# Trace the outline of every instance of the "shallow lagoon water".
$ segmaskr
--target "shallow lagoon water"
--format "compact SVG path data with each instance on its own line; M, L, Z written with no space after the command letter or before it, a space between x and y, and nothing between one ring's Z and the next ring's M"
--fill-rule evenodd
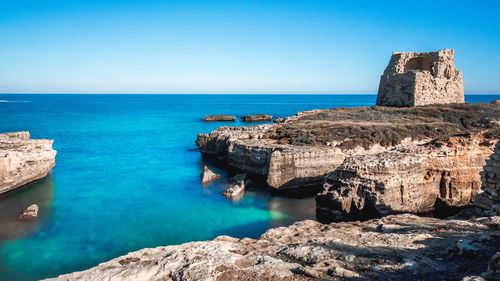
M314 197L299 199L273 195L258 188L248 192L239 202L230 202L220 195L229 176L226 172L220 171L224 176L222 180L204 187L198 182L203 161L194 144L197 133L210 131L222 125L245 125L238 122L202 122L200 117L210 114L240 114L265 113L280 117L291 115L298 111L322 108L374 105L375 95L0 95L0 132L29 130L33 138L49 138L55 140L54 147L58 151L56 166L51 175L26 187L0 197L0 280L34 280L88 268L99 263L141 248L177 244L189 241L210 239L222 234L240 237L257 237L271 227L288 225L297 220L314 219ZM40 205L40 218L32 222L21 222L16 219L17 212L33 203ZM474 96L466 96L469 102L490 101L500 96Z

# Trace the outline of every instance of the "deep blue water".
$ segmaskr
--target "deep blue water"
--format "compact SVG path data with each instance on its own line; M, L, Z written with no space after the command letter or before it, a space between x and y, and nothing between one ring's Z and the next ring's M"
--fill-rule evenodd
M223 234L241 237L257 237L270 227L285 225L301 219L314 219L314 198L297 199L275 196L258 189L248 192L240 202L230 202L220 195L229 176L225 172L222 181L203 187L198 180L203 161L193 145L197 133L210 131L221 125L242 125L238 123L205 123L200 120L203 115L268 113L278 117L309 109L374 105L375 95L0 95L0 132L29 130L33 138L55 139L54 147L58 151L56 167L50 176L25 188L0 196L0 280L33 280L88 268L101 262L137 249L207 239ZM23 222L16 219L18 211L34 203L40 205L40 216L37 221ZM475 96L466 96L469 102L490 101L500 96Z

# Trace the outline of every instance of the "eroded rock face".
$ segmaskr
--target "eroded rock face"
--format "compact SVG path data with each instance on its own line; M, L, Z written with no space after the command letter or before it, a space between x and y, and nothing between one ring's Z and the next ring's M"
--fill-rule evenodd
M482 178L482 192L474 198L474 202L477 206L481 208L489 215L496 215L500 214L500 141L498 141L495 150L486 162L484 169L481 174Z
M410 212L417 213L431 211L437 203L448 206L461 206L468 205L476 194L480 191L481 183L480 173L496 142L480 134L466 136L452 137L446 140L438 140L418 145L413 145L385 151L378 154L353 156L345 160L336 171L326 176L323 191L316 196L318 217L327 221L370 216L384 215L400 212Z
M45 177L55 165L55 161L56 151L52 148L53 140L34 140L30 139L29 132L15 132L11 133L0 134L0 194L10 191L36 180Z
M381 78L377 98L377 105L386 106L418 106L432 104L464 103L464 95L463 80L461 72L455 68L454 61L454 54L453 50L447 49L434 52L394 52L390 61Z
M390 149L429 142L435 139L470 133L489 132L499 127L500 112L496 106L488 104L455 104L453 105L426 106L411 108L367 107L307 111L285 119L282 123L245 127L222 127L208 134L199 134L196 143L202 153L215 156L230 165L246 172L264 177L269 186L279 189L311 188L321 186L325 175L334 171L348 158L359 155L377 154Z
M464 220L443 220L406 215L398 215L364 222L336 223L325 225L312 221L300 221L289 227L282 227L269 230L258 239L239 239L222 236L211 241L187 243L182 245L140 250L101 264L88 270L60 276L52 280L201 280L341 280L343 278L366 278L373 280L459 280L463 277L478 275L487 270L488 261L493 269L497 267L497 259L489 259L497 252L500 241L500 217L483 218ZM475 248L475 253L472 257L460 252L457 247L459 240Z

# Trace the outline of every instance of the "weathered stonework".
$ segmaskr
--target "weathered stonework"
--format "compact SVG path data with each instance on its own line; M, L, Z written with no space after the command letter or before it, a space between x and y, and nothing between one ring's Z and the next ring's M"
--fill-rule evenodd
M483 192L477 195L474 199L474 203L479 207L485 210L488 215L496 215L500 214L500 141L498 141L495 151L491 156L489 160L486 161L486 165L481 173L482 187Z
M393 53L390 61L381 78L377 98L377 105L384 106L418 106L431 104L464 103L464 93L462 73L454 67L454 51L450 49L444 49L434 52L397 52Z

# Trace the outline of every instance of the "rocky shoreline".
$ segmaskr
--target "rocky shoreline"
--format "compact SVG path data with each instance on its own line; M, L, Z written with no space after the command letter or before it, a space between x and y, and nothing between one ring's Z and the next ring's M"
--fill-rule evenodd
M0 194L14 190L36 180L40 179L46 176L55 165L55 161L56 151L52 148L53 140L42 140L30 139L30 132L13 132L9 133L0 134Z
M313 221L300 221L291 226L272 229L263 234L259 239L239 239L226 236L221 236L209 241L185 243L181 245L161 247L140 250L101 264L91 269L60 276L51 280L215 280L386 280L475 280L482 280L480 275L493 279L500 277L495 267L489 269L500 242L500 217L457 219L443 220L406 214L361 222L323 224Z

